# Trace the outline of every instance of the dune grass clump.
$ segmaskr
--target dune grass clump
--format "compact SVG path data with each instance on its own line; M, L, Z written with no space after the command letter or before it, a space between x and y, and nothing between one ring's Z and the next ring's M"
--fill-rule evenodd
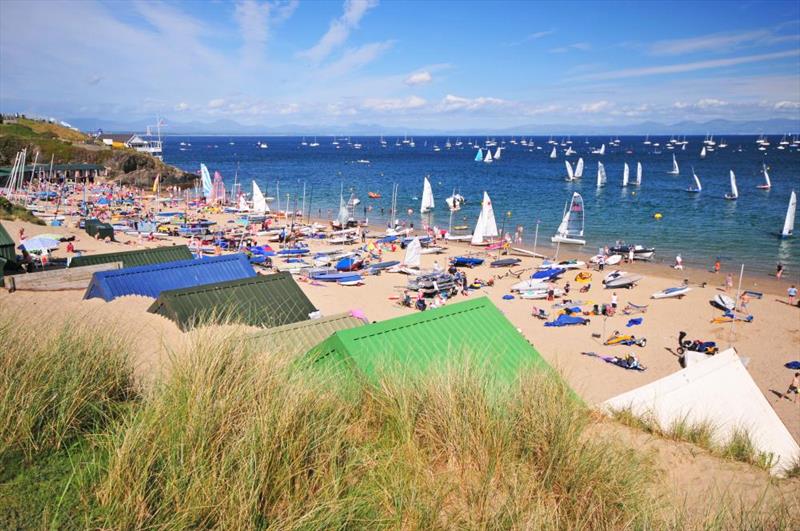
M652 468L623 447L597 443L585 434L590 412L559 382L550 375L529 375L514 388L497 388L486 375L464 366L425 376L403 378L387 374L378 382L366 383L342 374L322 374L306 371L259 352L233 337L215 337L208 331L200 331L188 351L175 355L164 380L146 395L140 407L108 440L111 459L97 492L104 520L98 525L128 528L152 527L363 528L583 527L598 528L652 525L656 505L650 489Z
M69 324L50 329L47 324L28 324L4 312L0 317L0 437L0 458L10 453L20 453L28 460L41 451L58 450L78 437L100 430L120 413L122 405L135 395L132 366L125 347L124 338L114 333L90 328L83 324Z

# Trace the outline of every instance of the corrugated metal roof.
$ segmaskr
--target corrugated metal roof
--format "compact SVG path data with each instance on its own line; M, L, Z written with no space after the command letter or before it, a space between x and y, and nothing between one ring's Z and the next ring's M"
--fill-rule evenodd
M129 251L100 254L91 254L74 257L70 262L69 267L76 267L114 262L122 262L124 267L129 267L193 259L192 253L186 245L181 246L161 247Z
M284 355L295 357L304 354L338 331L362 326L366 323L362 318L353 317L349 312L316 319L311 319L299 322L271 328L265 331L255 333L247 338L256 349L263 352L276 355Z
M279 326L309 319L309 314L317 310L299 287L289 273L273 274L166 291L162 291L158 298L147 311L173 319L183 331L197 324L207 324L211 322L234 322L265 327Z
M320 367L351 367L370 380L375 379L377 375L395 371L421 373L438 367L443 368L452 363L462 363L467 359L483 366L500 381L512 381L524 367L550 368L546 362L526 339L485 296L471 300L335 333L327 340L309 352L309 356Z
M162 291L177 289L256 276L255 272L243 253L193 260L185 260L98 272L94 274L83 299L100 297L107 301L126 295L139 295L157 298Z

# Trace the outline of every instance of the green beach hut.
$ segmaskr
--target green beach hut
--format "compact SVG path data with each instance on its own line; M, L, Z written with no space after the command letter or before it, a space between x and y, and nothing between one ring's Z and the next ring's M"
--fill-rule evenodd
M1 282L5 272L8 271L16 270L17 266L16 261L16 252L15 243L12 237L8 233L1 223L0 226L0 280Z
M208 324L225 321L269 328L307 320L316 309L288 272L258 276L179 289L162 291L156 301L148 308L149 312L158 314L175 321L182 330L186 330L197 324Z
M268 354L285 355L293 358L304 355L312 348L324 341L336 332L363 326L367 323L363 318L355 316L349 312L329 316L301 321L256 332L248 336L248 340L255 350Z
M480 297L465 302L453 303L441 308L416 313L335 333L319 345L309 351L307 361L322 369L345 370L374 381L378 376L399 371L404 374L418 374L464 363L467 358L499 382L513 383L523 370L533 369L553 370L536 350L487 297Z
M96 265L115 262L122 262L123 267L130 267L147 265L184 260L189 260L193 258L192 254L188 247L184 245L178 246L168 246L128 251L99 254L90 254L73 257L69 263L69 267L78 267L90 265Z

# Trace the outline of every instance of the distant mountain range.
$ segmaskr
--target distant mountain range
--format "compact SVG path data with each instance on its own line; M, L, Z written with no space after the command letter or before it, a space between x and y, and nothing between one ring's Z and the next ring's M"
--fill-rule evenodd
M528 124L506 128L488 128L483 130L472 128L446 130L442 129L406 128L366 123L352 123L345 125L308 125L294 124L249 126L230 120L219 120L211 122L181 122L165 119L166 126L162 128L162 135L243 135L286 136L297 135L314 136L348 135L359 136L401 136L405 134L417 136L426 135L476 136L495 135L501 136L544 135L649 135L695 135L780 134L800 132L800 120L782 119L735 121L720 119L704 122L684 121L673 124L666 124L652 121L629 125L610 126L606 125ZM69 118L68 122L82 130L90 132L101 129L105 132L144 132L152 120L121 122L89 118Z

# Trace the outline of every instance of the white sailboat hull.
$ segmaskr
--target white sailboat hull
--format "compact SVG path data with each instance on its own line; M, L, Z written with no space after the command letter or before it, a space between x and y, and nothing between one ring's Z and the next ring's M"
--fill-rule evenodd
M565 236L557 235L550 238L553 243L559 243L581 245L585 245L586 241L583 239Z

